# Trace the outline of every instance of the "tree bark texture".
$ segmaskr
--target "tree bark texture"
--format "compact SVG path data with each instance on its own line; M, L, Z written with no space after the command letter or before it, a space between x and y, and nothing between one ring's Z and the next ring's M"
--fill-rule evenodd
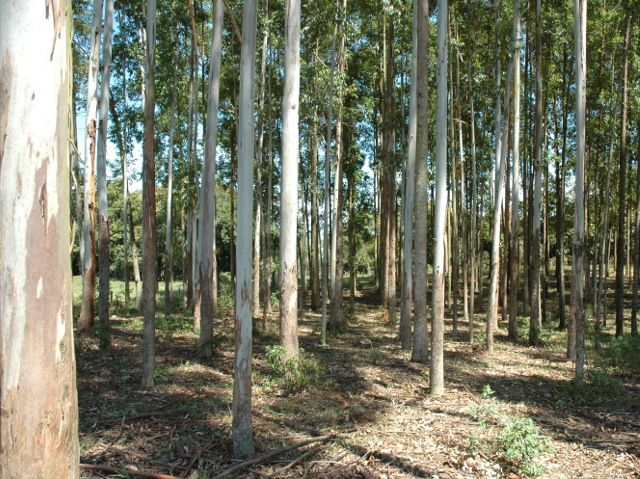
M448 30L448 0L438 0L437 60L437 79L436 146L436 186L434 232L434 264L433 283L432 351L430 373L430 393L435 396L444 393L444 280L445 246L444 241L447 199L447 100Z
M427 317L427 250L428 246L427 215L428 189L428 170L427 166L428 144L428 61L429 39L428 0L418 0L416 18L417 38L416 100L416 126L415 155L416 159L415 200L413 207L415 244L413 277L414 285L413 347L411 361L427 364L428 359L429 343Z
M53 0L47 6L34 2L1 2L0 7L0 157L0 298L2 306L0 344L0 445L0 477L8 479L31 478L79 478L78 420L72 313L72 293L70 256L69 159L69 118L71 66L71 6L69 2Z
M146 32L147 37L146 52L146 66L144 117L143 170L143 265L142 272L143 292L142 296L143 328L142 387L150 389L154 384L155 342L155 328L157 277L156 242L156 204L155 181L154 132L155 88L155 51L156 29L156 0L148 0Z
M280 343L284 350L284 360L296 358L299 352L298 339L298 297L297 236L298 186L299 140L300 57L300 15L301 9L300 0L286 0L285 29L284 88L282 104L282 167L280 239Z
M240 68L239 126L237 142L238 148L238 199L235 307L235 360L233 397L232 434L235 458L244 459L253 455L254 450L251 414L251 364L252 330L251 302L252 286L252 239L251 235L253 220L253 166L255 143L254 104L254 76L256 52L257 0L245 0L243 8L241 59Z

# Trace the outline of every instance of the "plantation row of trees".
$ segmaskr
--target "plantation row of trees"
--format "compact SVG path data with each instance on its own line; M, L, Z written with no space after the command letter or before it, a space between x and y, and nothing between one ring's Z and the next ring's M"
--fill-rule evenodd
M68 60L69 4L52 1L45 12L28 11L47 27L25 40L19 28L2 28L1 54L11 66L15 42L35 47L35 39L51 34L55 56L38 45L40 57L22 55L31 65L48 64L58 79L73 74L71 85L52 83L59 104L49 109L67 118L50 118L57 128L71 124L69 134L42 130L43 140L70 138L72 146L57 144L49 168L71 173L71 195L48 180L30 186L45 219L54 214L64 235L68 217L73 224L76 264L83 279L83 298L76 329L80 336L91 333L96 315L96 283L101 347L109 349L109 274L133 275L144 321L142 387L153 387L158 276L165 280L165 314L171 314L174 275L183 279L186 307L193 308L201 358L211 357L219 269L229 267L235 294L236 351L233 432L235 455L245 458L253 453L251 418L251 322L261 314L264 328L271 308L272 287L278 290L283 361L298 357L297 318L299 304L308 297L312 307L322 311L321 340L345 327L343 276L348 270L350 303L355 302L358 268L372 272L390 324L398 325L401 345L412 350L412 360L431 364L430 392L443 393L444 311L450 312L456 334L462 313L472 342L477 314L486 312L486 349L492 353L500 303L511 337L516 337L518 317L530 316L529 342L538 344L542 322L557 318L559 328L569 328L567 355L576 361L576 378L583 376L585 304L593 304L596 328L602 326L610 264L615 266L616 334L623 334L626 319L636 334L640 232L640 192L626 176L639 174L637 146L640 138L631 113L637 111L638 63L632 2L592 1L587 15L587 0L548 2L417 1L413 2L344 0L301 6L299 2L175 2L94 0L73 2L73 58ZM52 345L67 374L60 379L73 423L71 326L67 302ZM2 406L12 390L23 353L6 353L15 340L2 334ZM6 125L27 111L12 95L0 111L1 139L25 128ZM2 318L20 338L28 302L11 291L6 294L22 313ZM24 215L21 210L3 208L3 229ZM68 260L58 270L64 291L55 297L68 299ZM15 69L2 62L2 84L10 91ZM566 258L571 256L570 307L566 318ZM17 191L23 166L18 163L5 191ZM128 191L133 178L141 174L142 193ZM78 120L83 118L86 142L78 145ZM20 241L37 241L34 235L17 238L12 251L20 251ZM16 8L4 6L2 17L15 20ZM3 271L10 276L17 273L3 255ZM625 293L631 292L631 308L625 310ZM64 169L68 149L71 168ZM117 155L108 159L111 144ZM41 285L31 297L40 298Z

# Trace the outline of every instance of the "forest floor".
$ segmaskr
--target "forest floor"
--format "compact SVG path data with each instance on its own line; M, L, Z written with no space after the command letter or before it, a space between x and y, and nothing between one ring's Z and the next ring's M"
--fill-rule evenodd
M573 364L565 360L565 335L545 326L542 347L528 347L525 340L507 341L505 329L498 332L493 356L483 352L480 314L476 315L478 343L468 344L468 323L460 321L458 334L454 334L448 317L445 344L445 395L429 396L429 367L410 362L410 354L400 348L396 327L391 327L373 297L360 297L345 332L329 338L328 346L319 346L320 315L305 310L300 319L300 343L311 366L307 380L318 379L317 383L290 389L266 361L267 346L278 344L277 311L271 317L267 333L255 330L253 353L253 422L257 460L252 464L233 460L231 430L233 339L231 313L217 323L216 350L213 359L203 361L196 358L197 336L191 331L190 318L178 315L158 320L156 387L146 391L139 389L142 317L113 317L113 346L110 353L101 353L94 338L77 343L77 352L82 477L281 478L518 478L537 473L544 478L640 478L640 380L608 366L596 356L589 356L587 384L580 390L571 384Z

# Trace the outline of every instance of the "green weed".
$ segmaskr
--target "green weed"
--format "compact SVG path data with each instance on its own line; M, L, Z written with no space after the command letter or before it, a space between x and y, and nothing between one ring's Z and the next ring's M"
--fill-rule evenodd
M320 383L321 378L325 372L324 368L312 354L307 355L303 348L300 349L298 358L283 360L284 348L279 345L266 346L266 360L276 374L283 382L284 389L288 392L295 392Z
M482 402L468 409L468 413L477 421L481 429L486 432L482 434L472 434L469 440L469 451L473 453L479 450L503 464L504 468L514 471L521 475L531 477L539 475L545 468L534 460L541 455L552 450L552 442L541 434L540 428L528 417L514 417L494 395L495 394L489 385L485 385L482 392Z

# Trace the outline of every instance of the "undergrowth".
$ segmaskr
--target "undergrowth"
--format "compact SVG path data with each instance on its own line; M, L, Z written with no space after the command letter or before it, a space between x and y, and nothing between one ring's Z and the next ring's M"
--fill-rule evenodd
M468 412L478 423L484 432L479 435L473 435L470 439L469 449L472 453L480 450L486 455L494 459L505 468L523 476L534 477L544 472L544 466L535 460L540 456L554 449L551 440L543 436L540 429L531 418L519 416L512 416L503 403L494 397L494 393L489 385L485 385L482 392L483 401L469 408Z
M323 367L313 354L308 354L300 347L298 358L283 359L284 353L284 348L279 345L266 346L266 361L273 370L278 378L282 383L283 388L290 393L297 392L320 383L321 379L325 372Z

